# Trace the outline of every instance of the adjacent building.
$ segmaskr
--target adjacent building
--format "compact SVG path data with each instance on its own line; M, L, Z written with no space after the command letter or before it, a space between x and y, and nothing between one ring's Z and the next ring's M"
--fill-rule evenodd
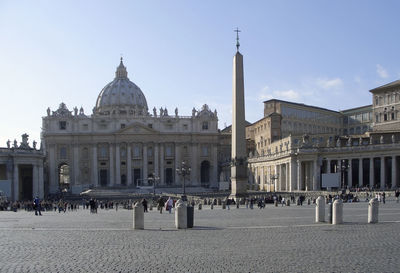
M400 187L399 175L400 167L400 80L371 90L373 104L343 111L336 111L308 105L272 99L264 102L264 117L258 121L247 127L247 135L254 144L254 149L250 152L248 161L249 171L249 187L270 191L307 191L334 188L363 188L388 189Z

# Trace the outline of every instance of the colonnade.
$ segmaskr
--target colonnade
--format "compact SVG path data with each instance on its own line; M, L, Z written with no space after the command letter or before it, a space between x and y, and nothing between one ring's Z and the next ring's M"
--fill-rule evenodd
M390 156L370 157L366 158L362 157L346 158L326 158L322 159L317 157L311 158L299 158L289 157L281 161L250 163L249 167L251 172L252 182L259 185L260 190L273 192L288 191L316 191L321 190L322 182L321 174L326 173L340 173L341 179L341 188L357 188L366 187L378 189L392 189L400 187L400 166L399 156L392 155Z
M209 161L209 180L208 182L210 186L217 186L218 158L217 145L208 144L209 152L206 156L200 153L201 144L171 143L156 143L152 142L146 143L140 143L96 143L89 146L91 156L86 159L88 168L90 171L88 181L82 180L82 157L78 144L71 145L69 150L71 153L67 159L63 160L58 157L56 145L49 145L49 164L50 192L57 192L59 189L59 165L65 163L71 168L70 177L72 187L82 187L83 184L89 184L95 187L102 186L123 186L146 185L150 184L148 178L153 177L157 177L156 185L182 185L182 178L175 173L176 168L181 166L182 161L186 161L191 168L191 172L190 177L186 177L185 181L186 185L201 186L201 164L205 161ZM107 146L107 156L101 155L102 145ZM136 145L139 146L140 154L131 154ZM103 176L106 176L107 183L105 185ZM125 149L123 153L121 149ZM151 153L148 149L152 149Z

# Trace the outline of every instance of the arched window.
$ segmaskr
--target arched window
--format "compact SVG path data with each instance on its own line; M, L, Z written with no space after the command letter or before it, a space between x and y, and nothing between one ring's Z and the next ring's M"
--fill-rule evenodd
M64 188L68 188L70 183L69 167L68 164L64 163L62 163L59 168L59 181L60 187Z

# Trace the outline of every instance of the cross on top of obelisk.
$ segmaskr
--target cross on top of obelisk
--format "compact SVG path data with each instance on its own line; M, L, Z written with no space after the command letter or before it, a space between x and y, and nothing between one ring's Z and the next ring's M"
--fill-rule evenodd
M236 42L237 40L236 46L237 48L237 52L239 52L240 43L239 42L239 32L241 32L237 27L236 30L233 31L237 33Z

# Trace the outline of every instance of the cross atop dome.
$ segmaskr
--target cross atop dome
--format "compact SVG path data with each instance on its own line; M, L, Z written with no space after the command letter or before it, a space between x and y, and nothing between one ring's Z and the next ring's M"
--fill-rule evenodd
M126 68L123 63L123 59L121 56L120 61L120 63L118 67L117 66L116 74L116 78L127 78L127 72Z

